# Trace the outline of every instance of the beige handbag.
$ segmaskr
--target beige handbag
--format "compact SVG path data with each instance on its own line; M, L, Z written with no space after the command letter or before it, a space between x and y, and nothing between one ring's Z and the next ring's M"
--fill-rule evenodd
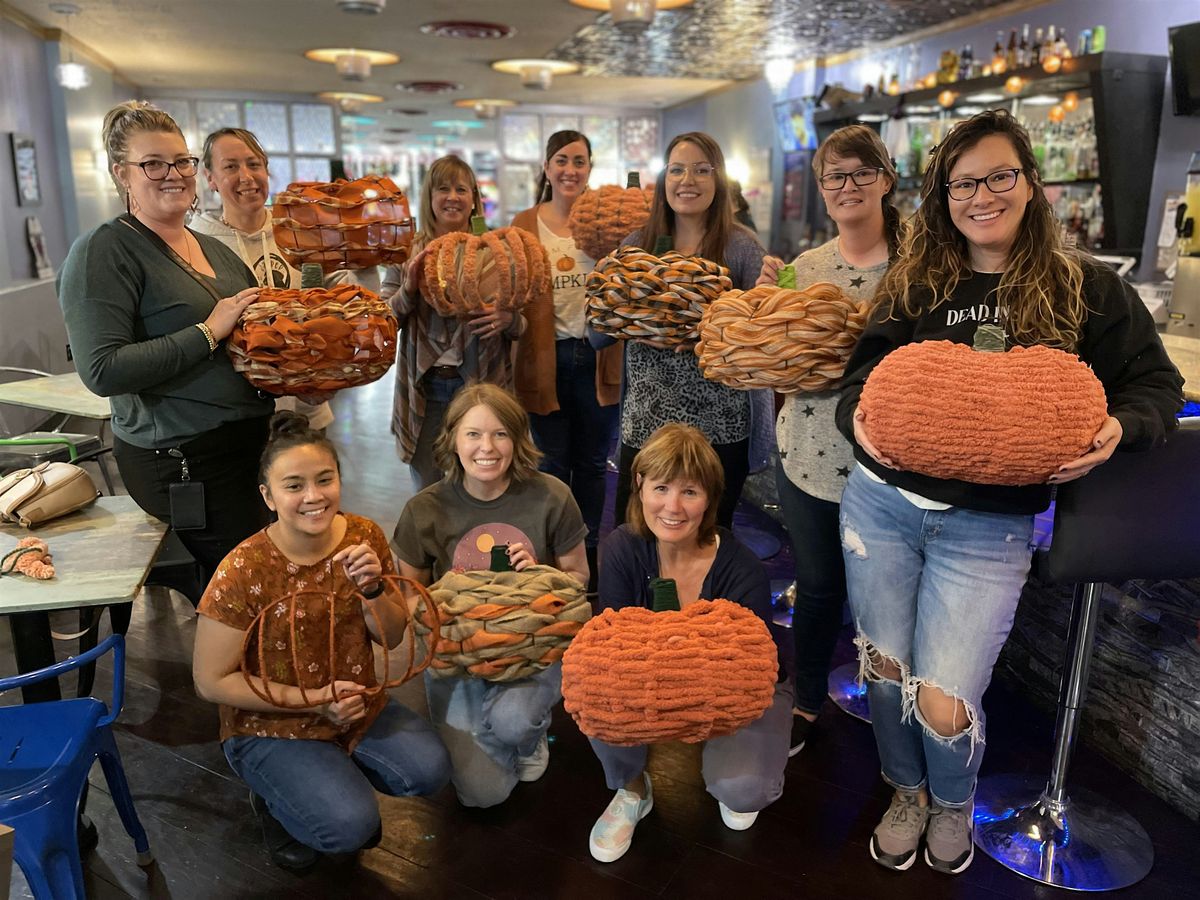
M99 493L89 474L84 469L69 463L45 462L33 468L18 470L0 479L0 520L15 522L28 528L88 506L95 501Z

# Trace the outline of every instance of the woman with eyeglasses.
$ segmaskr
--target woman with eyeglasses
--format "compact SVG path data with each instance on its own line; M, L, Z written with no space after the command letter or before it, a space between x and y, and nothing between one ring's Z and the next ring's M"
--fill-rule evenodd
M718 503L717 523L731 529L734 510L748 473L765 465L771 442L772 397L770 391L741 391L703 378L692 344L681 345L675 350L661 349L635 339L625 342L625 378L621 412L616 514L617 524L624 523L631 492L631 468L634 457L653 432L667 422L681 422L698 428L714 446L725 473L725 486ZM665 167L656 181L648 222L621 243L654 251L664 236L676 252L713 261L729 269L734 289L752 288L761 270L764 251L753 233L736 223L723 153L714 138L702 132L690 132L675 137L667 147ZM598 335L593 342L605 343Z
M780 457L776 473L777 492L794 553L796 594L791 628L794 644L795 704L790 755L800 753L827 697L829 667L842 623L846 595L845 574L838 524L840 497L854 463L852 449L836 428L835 412L840 392L832 391L786 395L775 425ZM828 216L837 225L837 237L793 260L798 287L828 281L856 300L869 302L899 245L901 225L894 199L898 174L881 139L872 128L856 124L835 130L815 152L812 166ZM766 256L758 284L775 284L783 260Z
M1052 487L1084 476L1118 449L1139 450L1161 442L1175 424L1175 412L1182 406L1182 381L1163 349L1150 316L1135 292L1108 267L1066 244L1048 201L1027 132L1009 113L1001 110L980 113L955 127L933 154L910 233L880 286L877 309L849 361L837 412L838 428L854 443L857 462L841 500L841 534L849 595L884 778L896 793L869 842L870 855L884 867L910 868L923 841L925 863L942 872L960 873L972 863L973 794L985 747L985 716L980 702L1009 631L1030 563L1033 516L1049 505ZM872 444L872 421L857 404L868 374L891 351L906 344L933 339L970 344L981 324L1003 327L1008 346L1044 345L1078 354L1105 386L1109 413L1085 454L1061 466L1046 484L1008 486L941 479L898 469Z
M114 455L127 490L142 509L172 526L202 568L205 583L222 560L239 542L267 524L265 509L257 498L257 461L266 440L272 405L235 371L221 343L230 334L244 309L257 298L258 286L251 272L233 251L214 238L194 233L185 226L186 215L195 208L198 159L190 154L179 126L164 112L142 102L130 101L108 111L102 130L112 176L128 212L82 236L73 245L59 277L58 292L77 369L86 387L111 401Z

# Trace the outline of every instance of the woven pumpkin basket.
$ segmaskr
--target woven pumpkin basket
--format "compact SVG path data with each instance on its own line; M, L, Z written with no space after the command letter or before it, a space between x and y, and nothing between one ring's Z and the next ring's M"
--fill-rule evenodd
M1104 388L1088 367L1072 354L1041 346L1017 347L1006 352L980 352L966 345L947 341L928 341L903 346L889 353L870 373L858 404L866 417L866 432L880 453L898 468L936 477L985 484L1018 485L1045 483L1058 467L1085 454L1108 413Z
M719 296L732 288L729 270L703 258L687 257L670 250L660 258L637 247L622 247L600 260L585 282L589 323L594 330L621 339L641 339L661 348L673 348L682 343L692 343L697 339L699 325L705 309Z
M704 377L740 389L767 388L786 393L831 390L842 377L846 363L867 321L867 308L828 282L819 282L800 291L765 285L746 291L733 291L723 294L704 311L696 351Z
M372 292L354 284L329 289L261 289L257 300L246 308L226 344L234 368L257 388L275 395L293 395L338 390L372 382L382 376L394 362L397 349L397 321L389 306Z
M573 577L551 566L535 565L520 572L477 570L447 573L429 589L442 623L439 647L428 672L438 677L476 677L495 682L506 682L528 677L560 660L570 642L592 615L585 587ZM416 630L420 636L428 633L418 622Z
M624 238L643 227L648 219L654 189L606 185L595 189L586 191L574 201L568 220L568 228L577 246L593 259L598 260L616 250Z
M550 263L548 253L535 235L521 228L510 226L475 235L464 232L452 232L432 241L424 261L425 297L440 316L466 318L475 313L496 308L517 311L532 299L548 295L550 288Z
M731 733L758 719L772 702L777 676L777 649L763 621L750 610L726 599L696 601L677 611L658 612L640 607L604 611L585 625L564 655L562 689L565 707L585 735L616 745L628 746L677 740L692 744Z
M276 195L272 208L274 237L281 252L289 264L296 268L305 263L318 263L327 274L342 269L357 269L402 262L408 259L415 231L407 197L388 177L367 176L351 181L340 180L332 183L298 182Z

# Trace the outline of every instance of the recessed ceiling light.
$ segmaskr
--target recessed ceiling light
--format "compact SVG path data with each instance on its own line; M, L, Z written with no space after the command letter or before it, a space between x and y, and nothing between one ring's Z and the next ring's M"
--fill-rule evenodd
M1038 106L1051 106L1059 103L1059 97L1051 95L1036 95L1020 100L1024 104Z
M413 93L426 94L435 94L452 92L462 90L463 84L454 82L430 80L418 80L414 81L399 82L395 85L397 89Z
M484 40L492 40L510 37L516 33L515 29L505 24L473 21L437 21L424 24L420 28L421 33L428 35L446 38Z
M382 102L384 98L379 95L355 92L331 91L319 92L316 96L320 99L338 101L345 101L363 103L373 103Z

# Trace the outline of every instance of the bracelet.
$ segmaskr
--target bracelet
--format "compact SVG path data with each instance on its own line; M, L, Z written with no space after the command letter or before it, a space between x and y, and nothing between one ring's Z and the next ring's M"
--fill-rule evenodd
M211 329L204 323L197 323L195 327L199 329L204 336L208 344L210 354L216 350L218 343Z
M361 595L368 600L372 600L377 598L384 592L384 585L381 581L377 581L372 585L368 586L368 588L360 590Z

